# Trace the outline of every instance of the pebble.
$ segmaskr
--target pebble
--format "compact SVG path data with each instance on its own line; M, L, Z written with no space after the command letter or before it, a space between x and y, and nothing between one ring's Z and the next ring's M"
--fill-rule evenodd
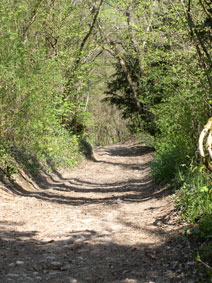
M56 259L56 256L46 256L45 258L49 260L53 260Z
M23 265L24 263L24 261L21 261L20 260L16 261L16 264L19 265Z
M82 235L78 235L76 238L75 242L80 242L85 240L85 237ZM93 220L92 219L92 221L93 221Z
M107 243L111 243L112 241L112 239L108 237L106 237L105 240Z
M27 280L33 282L34 282L34 279L30 278L31 277L26 277Z
M50 271L49 274L51 276L53 276L59 273L58 271Z
M7 274L8 277L12 277L15 278L19 277L19 274L16 274L11 273Z
M173 272L172 270L167 270L165 273L170 275L174 273Z
M7 266L12 267L16 266L15 265L15 263L11 263Z
M61 268L63 269L61 270L70 270L71 268L71 264L67 264Z
M189 265L193 265L197 263L194 261L188 261L187 264Z
M38 272L33 272L34 277L35 276L39 274Z
M60 262L54 261L50 263L52 264L50 265L53 265L55 267L60 267L62 264Z
M106 230L105 230L101 233L104 235L110 235L112 233L110 231Z

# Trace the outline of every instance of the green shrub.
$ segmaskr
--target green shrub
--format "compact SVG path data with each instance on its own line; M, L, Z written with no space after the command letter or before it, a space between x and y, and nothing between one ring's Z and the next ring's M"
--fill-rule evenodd
M198 166L189 170L186 174L179 171L178 176L178 184L181 180L182 186L176 194L176 206L179 210L182 218L189 222L191 225L198 225L198 229L193 229L194 234L200 238L207 239L212 237L212 183L212 177L206 172L202 171L202 166L200 171Z
M176 174L177 174L178 170L182 163L188 162L188 159L186 150L180 143L176 145L174 144L165 143L161 142L156 144L156 152L155 157L151 164L151 170L154 180L159 181L169 181L175 178Z

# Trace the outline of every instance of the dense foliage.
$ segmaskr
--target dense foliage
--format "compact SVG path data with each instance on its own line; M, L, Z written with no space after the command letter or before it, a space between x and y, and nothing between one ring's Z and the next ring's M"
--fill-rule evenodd
M0 33L1 37L0 44L1 55L0 60L0 79L1 83L0 94L0 133L1 137L0 144L1 168L6 174L11 175L7 172L14 172L18 165L34 170L41 163L47 163L53 166L70 166L75 165L80 155L81 145L80 140L86 138L86 128L92 129L91 124L91 115L88 110L89 94L88 78L95 65L93 60L101 53L101 49L95 46L95 36L93 31L103 0L96 6L90 1L85 2L60 0L14 1L3 0L0 4ZM93 86L98 78L93 75Z
M85 145L90 150L88 141L98 145L117 142L128 139L130 134L146 132L154 137L156 153L152 166L153 177L158 181L174 181L179 189L177 196L177 205L186 221L199 224L201 238L212 238L211 223L212 214L211 197L212 184L210 175L201 164L197 150L198 135L211 114L212 98L212 8L211 1L203 0L165 0L161 1L105 0L94 1L56 0L2 0L0 4L0 104L0 169L9 176L20 167L34 170L41 164L51 166L71 166L77 163L81 152L86 153Z
M202 166L198 152L198 137L202 128L212 113L211 109L212 81L211 72L212 62L211 58L212 54L212 6L210 2L201 0L175 1L119 1L111 4L113 8L113 19L110 19L110 33L107 26L108 14L101 18L99 22L101 40L104 50L114 57L114 72L107 83L106 100L122 109L122 116L130 119L131 129L135 131L140 130L146 131L155 137L155 144L156 154L152 166L153 177L158 181L172 181L178 189L177 198L177 206L181 212L182 217L193 225L198 225L198 238L209 240L212 236L211 223L212 216L211 193L211 180L210 173Z

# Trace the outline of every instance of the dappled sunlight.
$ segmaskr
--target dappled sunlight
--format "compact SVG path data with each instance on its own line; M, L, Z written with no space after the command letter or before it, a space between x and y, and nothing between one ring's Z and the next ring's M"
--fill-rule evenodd
M35 232L25 233L25 239L22 241L22 233L8 229L0 232L2 232L9 236L0 239L0 246L1 248L0 259L4 259L1 265L1 273L0 277L2 282L6 282L7 278L17 278L23 282L30 282L30 278L34 282L57 282L63 278L63 282L73 282L68 280L76 280L75 282L103 282L106 277L108 282L150 282L150 280L160 283L167 282L181 282L181 276L180 272L170 272L170 269L176 261L183 262L184 258L177 258L174 249L176 239L170 237L167 243L160 245L153 245L145 243L138 243L135 245L120 245L114 242L112 238L109 239L108 235L103 233L99 233L93 230L89 230L73 231L66 234L65 239L61 240L38 240L32 239ZM9 254L5 251L12 247L12 249ZM187 243L182 243L183 247Z
M95 155L98 156L99 152L110 154L114 156L113 161L106 155L103 161L93 162L88 162L86 166L78 171L81 175L76 178L75 172L63 175L55 172L53 176L45 172L41 175L31 179L23 172L22 176L17 179L11 180L12 184L8 186L9 190L18 195L37 198L49 202L56 202L60 204L77 205L108 202L108 204L118 201L131 202L136 202L145 201L151 198L158 198L162 192L153 183L149 176L149 163L151 158L149 154L153 149L142 145L130 146L116 146L111 146L98 148ZM118 176L122 177L117 181ZM118 156L114 159L117 152ZM136 158L136 153L138 154Z
M5 282L11 280L23 282L73 282L78 283L91 282L105 282L109 283L132 282L144 283L151 282L163 283L180 282L186 278L192 278L193 274L188 266L181 264L189 260L183 253L188 247L187 240L182 237L182 225L176 225L173 205L166 187L157 185L150 178L148 165L151 160L151 154L146 148L138 147L131 147L122 145L117 157L115 153L119 146L102 147L101 152L111 152L113 158L107 154L101 157L103 161L99 162L93 161L85 162L82 166L71 171L50 175L43 172L41 177L31 179L27 183L27 176L12 181L6 188L11 192L6 199L0 203L0 233L0 258L1 266L0 281ZM141 155L135 156L135 150L140 151Z

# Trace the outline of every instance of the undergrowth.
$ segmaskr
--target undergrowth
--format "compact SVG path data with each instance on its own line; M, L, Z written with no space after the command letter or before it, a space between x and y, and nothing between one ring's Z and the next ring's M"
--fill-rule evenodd
M175 196L176 206L182 219L186 221L187 225L185 227L185 235L192 239L196 241L198 246L197 251L196 260L201 264L201 268L203 272L206 277L207 282L212 282L212 177L206 170L203 166L190 166L190 168L184 169L179 170L175 178L176 185L180 187L176 192Z
M2 142L0 144L0 156L1 160L0 164L1 172L9 178L12 178L13 173L17 173L21 170L24 170L29 174L34 176L38 174L40 170L45 169L45 171L51 172L59 168L73 168L78 162L82 156L82 154L79 149L79 142L80 138L75 135L71 135L66 131L62 129L60 133L54 133L48 136L41 136L29 143L22 144L17 141L16 143Z
M157 181L164 181L168 182L172 180L176 177L178 170L182 163L187 164L189 160L189 156L186 153L186 149L181 143L177 144L171 144L164 142L157 142L155 146L156 150L156 153L154 159L151 164L151 170L153 178Z
M179 146L168 144L169 143L163 144L161 143L158 147L151 167L152 171L152 175L155 181L171 183L175 189L175 193L174 197L175 201L175 206L179 213L181 219L187 223L184 228L185 232L185 236L189 237L197 243L196 260L199 262L205 278L202 282L212 282L212 175L207 170L204 165L197 163L197 157L191 158L192 154L186 155L184 151L185 147L179 144ZM185 152L189 152L187 148Z
M212 176L205 171L204 172L204 167L198 167L196 166L188 171L179 171L176 177L176 183L181 185L180 189L176 193L176 207L179 209L181 217L190 223L198 227L198 229L191 230L202 240L212 239Z

